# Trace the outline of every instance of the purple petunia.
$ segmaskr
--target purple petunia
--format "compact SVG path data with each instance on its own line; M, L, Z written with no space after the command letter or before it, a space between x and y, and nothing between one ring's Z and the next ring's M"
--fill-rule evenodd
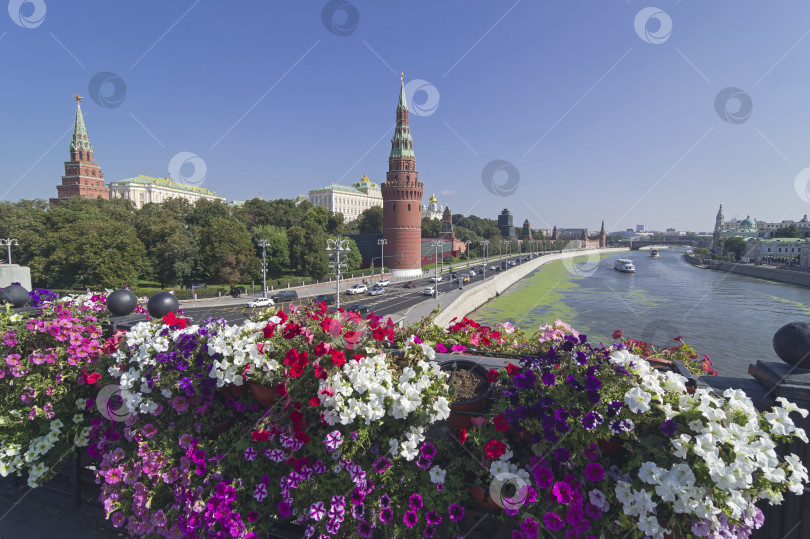
M522 532L527 539L536 539L539 531L539 524L533 519L528 517L521 523L520 527Z
M541 378L542 383L547 386L553 386L555 383L555 376L552 372L547 372L542 375Z
M586 464L584 474L590 481L597 482L601 481L604 477L605 473L604 469L601 464L594 462Z
M415 493L409 497L409 507L414 511L420 510L423 506L423 502L421 496Z
M386 524L390 522L393 518L393 510L389 507L384 507L379 514L379 519L382 523Z
M457 522L463 519L465 512L463 507L457 504L451 504L448 509L449 513L449 517L452 521Z
M441 523L442 518L437 511L433 510L434 511L429 511L426 515L426 520L428 524L433 525L437 525Z
M373 464L373 467L376 472L381 474L385 472L389 468L391 464L389 460L384 456L376 459Z
M419 468L424 469L429 469L433 466L431 460L427 459L420 455L417 460L416 464Z
M547 512L543 517L543 521L546 528L551 531L555 531L560 530L564 527L564 523L557 513L553 512Z
M434 539L437 535L437 530L435 526L429 525L425 527L424 533L424 537L427 539Z
M436 454L436 450L434 445L428 442L426 442L421 446L420 451L424 458L429 460L434 458Z
M533 474L535 482L539 488L543 489L548 488L552 485L553 480L553 476L552 471L548 468L543 467L539 467L534 469Z
M415 526L418 521L418 516L416 512L411 510L406 512L403 517L403 521L409 528Z
M558 448L555 452L555 460L560 463L567 462L570 458L570 452L565 448Z
M666 420L661 426L662 433L668 436L672 437L675 433L678 428L678 426L676 422L672 420Z
M324 441L325 444L330 451L336 450L341 444L343 440L341 434L337 429L327 435Z
M358 524L358 532L360 536L364 538L368 538L372 536L373 529L367 522L363 521Z
M379 505L382 507L388 507L390 504L390 497L386 494L384 494L380 496L379 501Z
M566 504L570 503L573 498L573 491L571 487L568 483L564 482L556 482L553 487L552 494L558 503Z

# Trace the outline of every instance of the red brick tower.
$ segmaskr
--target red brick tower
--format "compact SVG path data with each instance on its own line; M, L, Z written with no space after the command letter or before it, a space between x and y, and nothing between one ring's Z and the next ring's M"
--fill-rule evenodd
M386 251L397 257L385 262L391 268L393 277L411 277L421 275L421 203L424 185L418 181L418 174L415 170L415 159L413 149L413 143L408 123L408 111L404 87L404 75L401 75L401 89L396 114L396 126L389 158L389 170L386 176L386 181L380 185L383 199L383 235L388 242Z
M109 199L109 190L104 184L104 177L100 170L100 166L93 159L93 149L89 141L80 104L82 97L75 95L77 104L72 141L70 147L70 161L64 163L65 169L65 174L62 178L62 185L57 185L58 197L49 199L51 206L55 206L61 200L74 197Z
M602 224L601 229L599 235L599 247L601 248L605 248L606 246L606 232L604 222L604 220L602 220Z

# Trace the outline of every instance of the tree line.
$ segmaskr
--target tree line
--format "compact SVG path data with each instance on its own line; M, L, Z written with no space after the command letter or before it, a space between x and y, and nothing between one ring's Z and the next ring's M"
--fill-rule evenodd
M382 234L382 207L370 208L350 223L344 223L343 215L304 201L251 199L240 206L202 200L192 204L184 199L171 199L161 204L147 204L138 210L126 199L107 200L71 198L52 208L42 199L0 203L0 232L19 240L19 246L13 247L12 262L31 267L32 282L35 286L62 289L88 286L114 288L126 286L136 287L140 280L155 282L162 287L183 286L199 283L232 285L262 279L260 240L266 240L267 278L274 279L287 275L321 279L328 275L327 237L344 237L348 234ZM497 240L501 238L495 220L469 216L454 215L455 234L462 241L472 241L471 251L476 252L482 239ZM348 270L360 268L362 261L356 243L349 239ZM424 237L437 237L442 221L424 219L422 233Z

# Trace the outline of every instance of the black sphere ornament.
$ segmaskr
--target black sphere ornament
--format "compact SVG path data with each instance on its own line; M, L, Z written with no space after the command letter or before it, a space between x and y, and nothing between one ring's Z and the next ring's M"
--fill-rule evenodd
M115 316L125 316L131 314L135 309L137 305L137 297L132 291L125 289L121 289L113 292L107 296L106 301L107 309Z
M15 308L22 307L28 303L29 299L29 292L22 286L14 284L1 289L0 290L0 305L7 303L11 304Z
M810 369L810 323L804 322L793 322L782 327L774 334L773 341L773 346L776 353L783 361L793 366L801 368Z
M170 312L176 312L179 308L179 302L175 296L169 292L159 292L149 297L147 304L147 310L150 316L157 319L162 318Z

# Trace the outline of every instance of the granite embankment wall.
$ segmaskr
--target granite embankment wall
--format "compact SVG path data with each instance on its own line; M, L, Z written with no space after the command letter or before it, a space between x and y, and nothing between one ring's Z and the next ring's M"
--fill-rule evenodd
M686 261L694 265L716 270L735 273L758 278L803 286L810 287L810 273L781 269L771 268L749 264L723 262L707 259L703 260L697 257L685 253L684 257Z
M567 259L604 253L629 251L625 248L607 248L572 251L544 255L511 268L507 271L495 274L496 276L463 292L445 309L437 315L434 322L440 327L446 327L454 317L461 318L503 292L511 286L544 264L556 260Z

